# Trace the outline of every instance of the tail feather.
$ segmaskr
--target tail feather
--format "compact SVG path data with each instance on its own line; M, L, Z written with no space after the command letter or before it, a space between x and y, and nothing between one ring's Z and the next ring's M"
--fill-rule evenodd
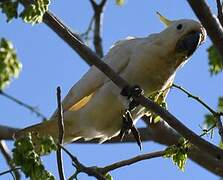
M37 133L40 137L47 136L52 136L55 142L58 142L59 131L58 126L58 121L54 119L55 120L46 121L23 129L15 133L14 136L15 139L19 139L23 137L28 133L30 132L35 135L36 134L37 136ZM81 138L80 135L79 131L76 131L74 130L69 122L64 121L64 130L65 128L64 137L64 143L67 143Z
M37 124L36 124L32 126L27 127L15 133L14 136L15 139L19 139L23 137L28 133L30 132L31 133L34 135L36 134L37 136L37 134L42 137L44 136L48 136L48 135L53 137L53 138L56 142L58 138L58 130L57 121L48 121L44 122L41 123Z

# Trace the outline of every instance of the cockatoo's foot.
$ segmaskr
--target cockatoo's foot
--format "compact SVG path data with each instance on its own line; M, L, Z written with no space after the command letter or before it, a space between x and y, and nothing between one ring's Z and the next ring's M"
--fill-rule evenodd
M125 135L130 133L131 132L132 132L135 139L141 151L142 147L142 145L139 132L136 127L135 127L133 123L133 119L131 115L131 112L129 110L125 110L125 114L122 116L123 122L121 130L119 136L121 141L122 141Z
M120 94L127 97L127 99L131 100L130 101L128 110L130 111L136 108L139 104L139 102L132 97L136 97L139 96L143 94L143 90L139 87L141 86L135 85L130 87L128 86L124 87L121 92Z

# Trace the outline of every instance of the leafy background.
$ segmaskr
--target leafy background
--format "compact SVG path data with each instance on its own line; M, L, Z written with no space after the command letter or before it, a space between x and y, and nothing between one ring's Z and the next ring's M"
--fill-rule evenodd
M49 117L56 107L56 86L61 85L64 96L71 86L88 70L88 66L64 43L49 29L43 23L33 26L26 24L20 20L13 21L7 25L5 16L0 13L0 36L12 40L17 50L17 54L23 65L22 71L18 80L14 80L5 91L30 104L38 106L42 112ZM106 52L113 43L128 36L146 36L151 33L161 31L163 27L154 12L159 11L164 15L172 19L187 18L196 18L186 1L169 0L168 2L164 0L158 1L144 1L139 3L138 1L127 1L124 6L118 7L113 0L108 2L104 16L103 42ZM221 83L223 77L222 73L215 76L209 73L207 49L212 45L209 40L199 48L188 63L177 75L176 82L202 98L213 107L217 107L218 97L223 95L223 87ZM182 172L172 165L171 160L160 158L138 163L127 168L120 169L111 173L114 179L146 179L148 178L161 179L165 178L180 179L218 179L217 177L190 161L187 162L185 172ZM118 145L68 145L70 150L79 157L80 161L87 165L104 165L142 153L165 148L152 142L143 143L143 151L140 153L136 144ZM202 131L198 125L202 125L206 111L203 107L188 98L177 90L172 90L168 98L168 104L170 111L185 123L189 127L198 133ZM84 32L87 27L93 12L88 1L67 1L65 5L62 0L51 3L50 9L65 22L75 31L80 32ZM1 124L9 125L19 127L23 127L41 121L35 115L0 96ZM56 168L56 156L53 154L43 158L46 166L53 174L57 175ZM70 165L70 160L65 156L66 174L71 174L73 169ZM0 172L7 169L2 156L0 156ZM208 0L212 10L216 12L216 8L215 1ZM214 137L211 141L218 143L219 139ZM80 179L86 179L86 175L79 175ZM3 178L12 178L8 175ZM142 122L137 125L143 126Z

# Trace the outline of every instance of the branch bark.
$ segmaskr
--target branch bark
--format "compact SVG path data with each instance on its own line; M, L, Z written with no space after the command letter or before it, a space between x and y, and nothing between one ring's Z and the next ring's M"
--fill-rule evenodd
M57 87L57 95L58 111L58 120L59 138L58 136L59 142L58 142L61 146L63 145L64 131L63 113L63 110L61 102L61 91L60 87ZM58 146L57 153L56 152L57 156L57 161L59 176L60 176L60 180L65 180L64 170L63 166L62 151L60 146Z
M99 171L103 173L104 174L105 174L116 169L126 166L131 165L143 160L146 160L154 158L161 157L164 155L164 151L155 151L157 152L148 153L140 155L137 156L129 159L117 162L109 165L102 168L99 168Z
M205 28L214 45L217 49L221 56L222 58L223 56L223 45L222 47L223 39L223 29L217 18L213 15L208 5L207 5L205 0L187 0L194 12ZM222 59L222 64L223 62L223 57Z
M222 26L223 26L223 17L222 6L222 2L221 1L223 0L216 0L217 5L218 15L217 16Z
M17 128L14 128L7 126L0 125L0 141L1 139L8 140L12 140L13 138L14 133L15 133L21 129Z

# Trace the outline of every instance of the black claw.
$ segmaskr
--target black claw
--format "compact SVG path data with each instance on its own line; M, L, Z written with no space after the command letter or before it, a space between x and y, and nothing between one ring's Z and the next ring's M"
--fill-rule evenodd
M127 97L129 99L132 97L136 97L141 95L143 94L143 90L141 89L139 85L135 85L133 86L127 86L123 88L120 94Z
M123 123L119 136L121 141L123 140L124 136L128 133L132 132L135 139L141 151L142 147L142 145L139 132L136 127L135 127L133 123L133 119L130 111L128 110L126 110L125 113L122 118L123 119Z
M131 95L130 94L130 89L132 89L128 86L125 86L121 91L121 93L119 93L123 96L126 96L128 99Z
M139 131L137 129L134 125L131 130L131 132L132 132L134 137L136 141L138 146L139 146L140 150L142 150L142 145Z
M131 97L137 97L143 94L143 90L139 87L141 86L136 85L131 87L129 86L127 86L123 88L120 94L127 97L127 99L130 99L129 107L128 110L130 111L136 108L140 103L136 100L133 98Z

